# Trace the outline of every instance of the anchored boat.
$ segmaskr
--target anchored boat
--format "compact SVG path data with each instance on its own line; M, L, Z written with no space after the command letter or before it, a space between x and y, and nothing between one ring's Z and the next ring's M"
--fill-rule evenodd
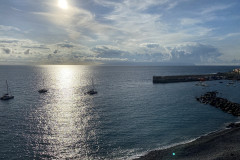
M48 90L44 88L37 91L40 93L46 93ZM43 87L44 85L44 79L43 81Z
M0 96L0 100L7 100L15 98L14 97L11 93L11 91L9 87L8 86L7 80L6 79L7 93L5 93L1 98Z
M93 78L92 81L92 89L91 89L84 94L93 95L98 93L95 89L93 81Z

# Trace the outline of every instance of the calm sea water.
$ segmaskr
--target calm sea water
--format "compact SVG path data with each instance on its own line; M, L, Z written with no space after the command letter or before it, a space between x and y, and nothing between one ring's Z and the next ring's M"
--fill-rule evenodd
M216 90L220 92L222 97L227 97L232 101L240 103L239 97L240 93L240 84L239 82L233 86L227 86L227 81L220 83L216 81L205 82L210 86L205 88L195 85L196 82L167 84L152 84L152 75L165 75L188 74L212 73L229 71L236 67L130 67L104 66L0 66L0 94L4 93L6 89L5 80L8 80L10 88L15 97L13 100L5 101L0 101L0 157L3 159L130 159L151 150L190 140L212 131L223 128L225 123L239 120L239 119L208 105L201 104L195 100L195 96L199 96L207 91ZM92 96L83 94L91 87L91 80L93 78L98 94ZM40 94L36 91L44 86L50 90L45 94Z

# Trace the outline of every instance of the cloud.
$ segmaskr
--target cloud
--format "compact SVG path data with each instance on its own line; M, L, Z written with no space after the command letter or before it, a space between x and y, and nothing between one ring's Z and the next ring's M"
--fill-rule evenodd
M171 61L174 62L188 63L199 64L205 64L218 63L222 61L218 58L223 55L218 50L218 49L213 46L209 45L200 44L196 43L198 44L190 44L182 45L175 47L171 49Z
M28 49L25 51L24 52L25 55L29 55L30 53L30 49Z
M58 53L58 50L54 50L53 54L54 52L54 54Z
M174 8L180 3L177 1L173 2L168 4L170 5L166 8L169 10Z
M211 6L202 10L203 11L199 13L204 14L208 14L223 10L225 10L233 6L233 4L226 4L228 5L224 4L220 4L212 6Z
M3 53L6 54L10 54L11 53L11 49L7 48L2 48Z
M13 63L15 61L18 65L18 62L22 62L29 63L35 62L36 63L40 59L45 56L44 55L49 53L51 51L48 46L45 45L28 39L16 39L4 38L0 38L1 46L2 50L1 48L3 54L1 58L4 57Z
M57 8L56 4L54 2L46 1L45 0L44 4L51 8L48 12L35 12L33 13L34 15L46 18L49 22L57 26L66 32L71 40L75 40L81 37L81 39L92 40L96 40L94 39L98 38L98 34L101 34L103 31L110 32L112 27L98 22L95 19L95 15L91 12L83 8L78 8L72 4L69 3L69 5L68 9L63 11L62 9Z
M127 54L127 52L119 49L115 47L111 46L97 46L93 48L92 47L92 51L97 53L98 55L98 57L107 58L118 58L122 56L124 55L122 54Z
M147 43L142 45L146 46L148 48L156 48L160 47L160 45L156 43Z
M121 43L125 41L128 41L129 37L141 40L148 35L148 39L155 38L160 35L161 35L163 31L167 29L167 25L161 22L161 14L154 14L148 13L147 9L157 6L167 6L172 9L180 3L172 0L164 0L160 1L154 0L144 1L134 0L114 1L114 2L106 0L94 0L95 4L102 7L109 8L107 11L96 16L94 10L87 10L82 8L78 8L72 4L69 9L64 11L57 8L55 3L49 2L45 3L51 8L48 12L34 12L35 15L42 16L48 19L52 23L60 27L65 30L68 34L69 38L76 40L81 37L81 39L86 41L89 43L94 42L92 43L96 44L96 40L100 46L103 42L114 43Z
M84 62L89 63L105 63L110 64L127 62L128 64L133 63L156 63L163 64L161 63L182 64L202 64L217 63L221 62L220 58L221 54L216 47L199 43L189 43L172 46L161 45L158 43L143 43L138 46L136 44L136 48L130 52L116 46L108 45L98 45L89 49L89 47L84 46L72 43L71 44L67 43L55 44L47 46L39 44L37 46L36 42L32 42L25 40L11 40L16 42L12 43L8 43L13 46L12 51L8 48L2 49L6 55L14 52L16 55L21 52L25 55L25 60L32 63L36 62L44 64L84 64ZM74 51L69 51L61 52L57 49L52 49L55 47L59 47L69 49L75 48ZM18 49L14 48L14 43L23 43L23 47ZM25 50L26 46L29 46L30 49ZM17 60L17 56L11 58ZM48 50L43 48L51 48ZM21 56L21 62L23 59Z
M240 63L240 59L236 59L236 58L232 60L231 63L232 64L234 65L238 65L239 67Z
M32 44L28 45L23 45L22 48L26 48L37 49L45 50L49 50L50 48L45 45L41 44Z
M100 5L107 7L112 7L116 9L117 10L121 10L125 8L126 9L131 9L135 11L144 11L149 8L155 6L160 6L165 5L169 6L166 8L170 9L174 8L178 3L177 1L171 0L160 0L162 1L156 0L141 1L139 0L130 0L116 1L102 0L94 0L94 2Z
M12 26L10 26L0 25L0 31L6 32L11 31L20 31L20 29L16 27Z
M73 48L75 46L72 44L57 44L57 46L59 46L63 48Z
M1 56L8 57L9 60L17 60L34 62L38 61L50 63L81 63L85 61L94 63L95 62L126 61L130 63L141 62L160 62L187 63L191 62L197 64L216 63L229 57L229 61L233 60L234 54L237 58L239 47L238 40L239 34L236 20L239 20L238 9L238 3L234 2L236 5L230 3L220 2L216 2L184 0L179 1L175 0L151 0L147 1L133 0L92 0L88 2L82 2L73 0L69 1L69 9L65 10L58 8L56 2L45 0L39 1L38 6L33 2L22 0L31 7L24 7L16 3L14 6L9 7L13 13L9 15L10 18L1 23L5 25L0 25L0 38ZM0 10L1 13L10 13L6 10ZM22 34L25 30L29 32L25 34ZM18 21L16 17L21 17ZM14 16L20 14L22 16Z
M191 25L195 25L200 23L204 23L203 22L201 19L191 18L184 18L179 21L181 21L180 24L185 26L188 25L186 26Z
M159 44L151 43L144 43L146 44L141 44L139 49L136 50L136 52L128 52L113 46L97 46L92 49L92 51L97 53L96 59L97 58L107 58L108 60L113 59L119 59L134 63L137 62L144 62L149 63L153 62L166 63L164 62L175 64L173 63L184 64L201 64L218 63L223 62L219 59L222 55L222 53L218 51L218 49L214 46L197 43L188 43L172 47L164 46L159 47L161 46ZM142 50L138 52L137 50Z
M4 39L0 40L0 43L16 43L20 41L18 40L11 40L9 39L3 40Z
M49 54L48 57L49 60L52 59L53 55L52 57L52 54Z
M220 35L222 36L217 37L217 40L222 40L228 39L232 38L230 39L235 38L239 38L240 34L240 32L236 32L238 33L229 33L225 35Z

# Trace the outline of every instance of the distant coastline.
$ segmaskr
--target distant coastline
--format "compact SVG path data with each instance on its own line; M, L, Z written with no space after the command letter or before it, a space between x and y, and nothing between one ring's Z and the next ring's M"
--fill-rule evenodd
M222 73L208 74L190 75L183 75L165 76L153 76L153 83L169 83L184 82L201 81L221 80L240 80L240 69L238 68L234 69L233 70L233 71L226 72Z

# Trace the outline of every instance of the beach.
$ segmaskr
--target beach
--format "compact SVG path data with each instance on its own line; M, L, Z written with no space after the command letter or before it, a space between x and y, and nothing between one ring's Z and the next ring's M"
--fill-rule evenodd
M165 149L152 151L147 154L136 159L137 160L239 160L240 158L240 125L237 123L231 123L233 124L229 125L230 128L215 132L209 134L201 137L189 143L179 145Z

